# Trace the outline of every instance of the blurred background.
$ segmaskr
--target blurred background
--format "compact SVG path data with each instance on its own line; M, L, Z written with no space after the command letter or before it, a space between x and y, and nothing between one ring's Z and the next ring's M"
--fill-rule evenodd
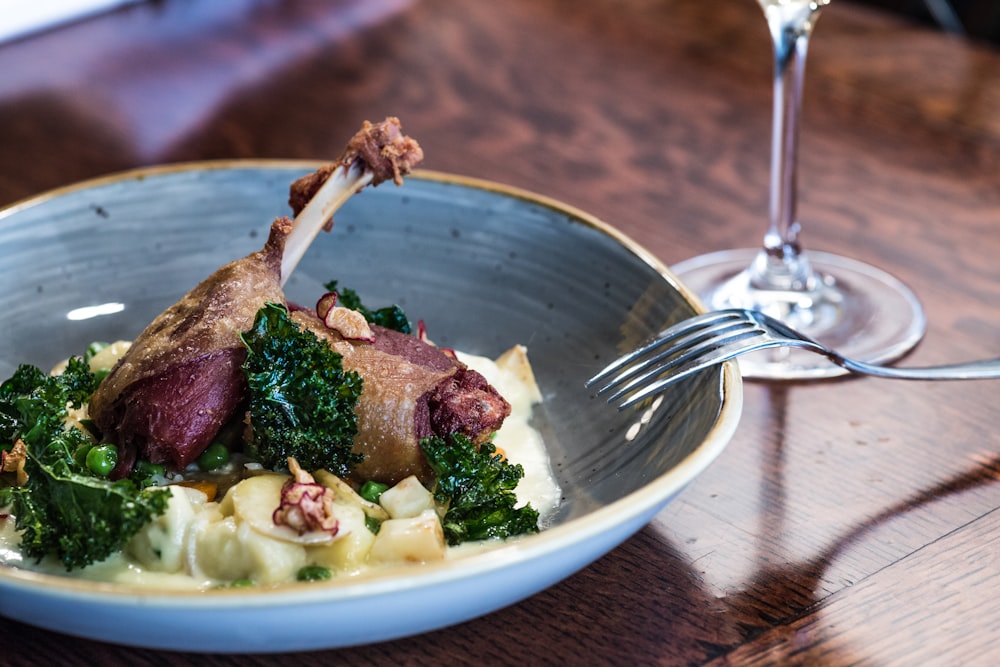
M506 47L484 38L463 43L454 25L470 23L491 34L495 15L481 7L419 0L61 0L0 0L0 206L66 183L143 165L190 160L248 157L314 158L338 151L343 132L363 118L392 112L425 119L419 130L430 141L470 141L483 157L477 177L496 177L492 164L508 164L519 144L491 143L483 127L494 127L501 134L524 130L524 145L541 146L558 138L562 111L548 89L495 102L471 113L466 94L519 86L536 65L562 56L558 39L530 42L523 27L510 27L520 44L505 69L491 66ZM850 30L865 47L852 54L823 54L828 42L820 38L812 49L814 75L825 59L860 77L851 85L868 86L862 72L874 66L862 52L878 50L943 73L945 85L966 88L953 115L966 125L993 124L995 106L985 98L990 87L976 74L975 60L948 62L928 50L917 32L898 39L880 29L880 16L902 15L930 36L941 29L992 51L1000 41L1000 0L835 0L835 4L864 5L869 17ZM673 31L675 13L710 16L702 0L644 0L626 14L616 2L598 3L609 24L599 27L604 38L594 51L624 48L630 34L661 42L681 40ZM770 94L766 73L771 55L763 21L749 27L740 8L754 0L725 0L727 18L715 16L697 63L708 75L725 52L711 50L713 39L750 41L738 66L754 78L754 90L765 106ZM570 0L546 0L511 22L545 20L551 15L567 15L565 40L576 39L574 28L590 35L585 13L575 12ZM926 90L926 82L894 80L902 107L942 91ZM599 79L612 100L616 83L635 76L626 54L614 53L621 66ZM29 156L58 149L63 165L58 174ZM525 184L533 185L548 166L527 164L519 157ZM654 72L657 66L640 56L641 67L661 85L679 72ZM467 54L456 66L465 78L446 73L439 63L457 53ZM447 150L437 150L433 169L456 168ZM337 85L336 104L331 105L314 81ZM766 112L752 135L766 144ZM621 120L622 124L655 121L655 113ZM275 137L265 129L277 124L285 130ZM820 98L811 92L806 103L818 107ZM822 80L816 75L807 77L808 86Z
M873 6L908 16L918 21L935 25L947 31L995 43L1000 41L1000 3L996 0L845 0L853 3ZM0 41L15 39L50 27L122 6L139 2L153 2L164 5L171 0L47 0L43 2L26 2L22 0L0 0ZM191 4L190 0L174 0L183 4Z
M925 23L934 24L951 32L965 34L974 39L989 41L995 43L1000 42L1000 3L996 0L850 0L859 4L865 4L878 7L910 16Z

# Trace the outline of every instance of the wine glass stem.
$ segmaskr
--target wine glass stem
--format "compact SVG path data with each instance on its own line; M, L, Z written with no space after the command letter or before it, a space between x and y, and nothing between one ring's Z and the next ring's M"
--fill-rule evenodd
M815 278L807 259L803 256L799 242L799 225L796 219L797 185L796 181L799 122L807 49L813 25L822 3L762 3L773 42L774 52L774 104L773 108L769 226L764 238L762 255L751 271L753 284L763 289L808 289Z

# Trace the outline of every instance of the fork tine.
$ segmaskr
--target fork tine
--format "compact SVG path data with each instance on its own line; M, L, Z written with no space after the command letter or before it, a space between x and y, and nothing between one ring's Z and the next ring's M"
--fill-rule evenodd
M648 392L644 387L658 377L665 375L669 382L658 380L652 384L664 386L675 379L675 374L682 372L685 376L700 369L725 360L740 353L753 341L760 337L762 330L753 323L744 321L730 324L720 328L710 335L706 335L686 349L674 351L673 349L659 355L645 364L644 368L652 368L631 379L607 398L610 403L638 389L640 390L623 405L631 404L655 392Z
M737 357L750 349L761 349L778 345L777 341L771 341L750 345L744 340L738 344L734 344L693 359L688 364L673 368L671 372L664 375L631 395L619 404L619 409L623 410L661 392L668 386L695 373L717 364L720 364Z
M620 357L593 376L584 384L588 387L608 378L640 358L683 337L714 325L721 321L727 321L739 319L739 315L731 311L714 311L684 320L662 331L650 342Z
M682 362L693 355L700 354L715 341L738 335L749 327L756 328L756 324L728 316L724 318L717 318L714 323L705 324L700 320L692 326L680 328L662 341L658 340L627 356L631 363L624 366L618 363L619 373L611 378L605 378L605 384L598 390L598 394L606 393L615 387L622 387L611 400L630 390L650 377L657 374L668 362L674 364Z

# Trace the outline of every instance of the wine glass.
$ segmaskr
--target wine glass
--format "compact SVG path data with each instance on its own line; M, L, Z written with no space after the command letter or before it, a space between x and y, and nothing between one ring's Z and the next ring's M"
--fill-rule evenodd
M796 217L796 161L803 78L809 38L818 15L830 0L759 0L773 40L775 60L769 222L762 247L721 251L689 259L672 267L674 273L712 309L739 307L762 311L846 354L878 364L898 359L919 342L927 324L921 305L911 290L886 272L854 259L824 252L804 251L799 242L800 226ZM739 366L744 377L768 379L812 379L841 375L846 371L822 358L795 349L764 350L741 358Z

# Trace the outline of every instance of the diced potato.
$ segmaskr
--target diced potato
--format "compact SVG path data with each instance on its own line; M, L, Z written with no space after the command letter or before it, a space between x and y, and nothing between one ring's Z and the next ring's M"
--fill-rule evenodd
M369 555L369 562L375 564L404 563L417 563L441 560L445 557L446 545L440 521L435 511L427 510L416 517L403 519L391 519L382 523Z
M188 560L188 568L195 578L210 578L229 581L249 576L250 567L243 557L242 549L237 536L237 523L231 515L216 521L202 520L192 525L189 535Z
M381 505L368 501L360 495L346 482L339 477L323 468L312 473L316 481L332 489L335 494L338 503L352 504L361 508L368 517L381 521L389 519L389 515Z
M365 525L365 512L357 505L335 503L340 526L335 540L328 545L312 546L307 548L309 559L314 564L323 566L341 573L353 574L363 569L376 536Z
M294 579L298 571L308 563L305 546L271 539L253 530L246 524L241 524L238 529L237 533L243 547L244 558L250 565L249 578L259 583L276 583Z
M409 476L382 493L379 500L381 505L387 512L390 518L395 519L410 518L418 516L424 511L435 507L433 496L420 482L415 476Z
M233 492L235 488L235 485L229 488L226 493L218 503L217 502L219 511L224 517L233 516L234 512L233 496Z
M180 572L184 564L184 554L185 534L196 513L198 505L203 505L206 500L205 496L197 490L175 487L169 490L170 496L165 512L155 518L136 533L126 546L127 553L141 565L151 570L163 572Z
M302 534L285 525L275 525L273 517L275 510L280 506L282 485L291 477L286 475L274 474L265 474L244 479L231 489L229 494L233 509L233 514L238 522L245 523L258 533L271 539L303 545L330 543L335 538L328 531L312 531Z
M132 342L119 340L108 345L90 358L88 365L91 372L96 372L104 370L110 370L131 346ZM50 371L50 375L60 375L65 371L68 366L69 358L60 361L53 366Z
M192 528L191 544L188 563L193 575L207 577L223 581L249 579L262 584L276 583L293 579L300 568L308 563L305 547L265 537L245 523L238 523L233 515L214 522L200 522Z
M117 362L128 350L131 346L131 341L118 340L108 345L91 357L89 361L89 367L92 372L111 369Z
M522 345L515 345L495 360L496 366L501 370L512 374L525 388L525 392L529 397L532 403L536 403L542 400L541 393L537 385L532 368L527 355L527 348Z

